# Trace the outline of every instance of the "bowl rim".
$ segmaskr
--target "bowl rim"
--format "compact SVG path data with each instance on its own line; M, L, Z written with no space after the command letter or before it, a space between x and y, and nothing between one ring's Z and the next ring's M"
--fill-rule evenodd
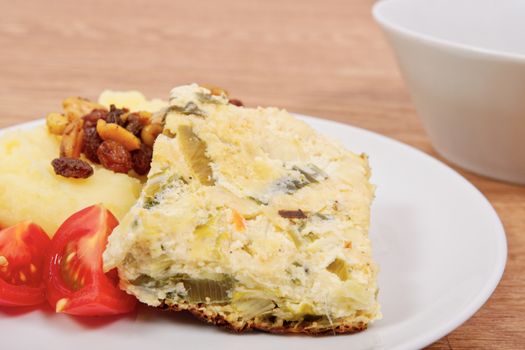
M525 63L525 54L514 53L510 52L484 48L479 46L464 44L447 39L443 39L435 36L418 32L407 28L389 19L381 12L383 8L397 2L407 2L411 0L379 0L372 6L372 14L375 20L385 29L396 33L400 35L436 47L446 49L451 49L460 52L495 59L493 58L519 63Z

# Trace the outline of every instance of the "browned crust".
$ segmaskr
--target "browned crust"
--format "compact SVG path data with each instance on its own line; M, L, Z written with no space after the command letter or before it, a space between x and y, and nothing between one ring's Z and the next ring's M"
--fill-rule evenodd
M210 324L221 327L236 333L242 333L248 331L257 330L281 335L290 334L300 334L316 336L331 335L338 335L355 333L363 331L367 329L368 325L362 322L351 324L341 324L328 328L317 328L311 323L290 322L285 326L276 326L272 323L262 322L257 323L255 320L249 320L246 322L234 323L230 322L223 316L218 313L209 310L203 305L182 305L176 304L172 305L162 304L159 308L166 311L175 311L173 312L187 311L197 318Z

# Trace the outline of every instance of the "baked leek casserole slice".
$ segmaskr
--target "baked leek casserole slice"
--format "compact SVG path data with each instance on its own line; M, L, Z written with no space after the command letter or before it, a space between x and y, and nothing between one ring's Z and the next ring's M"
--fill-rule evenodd
M104 257L105 269L118 268L122 288L148 305L175 310L187 310L205 320L238 331L256 329L279 333L347 333L364 330L370 322L381 317L377 300L377 269L372 259L368 230L374 187L369 183L370 171L366 155L353 154L286 112L275 108L246 108L232 105L224 94L214 95L207 89L195 84L173 88L164 118L164 132L155 142L152 168L139 200L111 235Z

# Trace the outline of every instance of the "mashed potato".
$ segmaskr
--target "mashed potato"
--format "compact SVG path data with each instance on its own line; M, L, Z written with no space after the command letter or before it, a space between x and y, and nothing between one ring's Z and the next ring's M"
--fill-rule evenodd
M138 179L122 174L118 174L97 166L94 175L87 179L69 179L55 175L50 162L59 155L59 138L48 133L44 124L31 129L10 131L0 135L0 227L9 226L25 220L30 220L42 226L51 237L64 220L78 210L97 203L102 203L120 219L136 201L143 185ZM157 100L147 101L143 95L137 92L117 92L105 91L100 98L100 103L107 105L127 106L132 110L145 110L153 112L165 106L164 102Z
M137 111L140 110L154 112L159 110L167 106L167 102L162 100L158 99L147 100L143 94L139 92L135 91L128 91L124 92L107 90L102 92L99 98L99 103L108 107L113 103L117 108L121 108L125 107L133 111Z

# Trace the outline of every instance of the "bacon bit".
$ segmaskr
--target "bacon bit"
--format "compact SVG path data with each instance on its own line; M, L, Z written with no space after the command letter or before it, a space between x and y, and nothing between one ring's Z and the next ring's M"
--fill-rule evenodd
M244 107L244 105L242 101L238 99L229 99L229 103L239 107Z
M243 231L246 229L246 225L245 220L242 216L237 210L233 209L232 210L233 220L235 227L237 231Z
M278 213L281 217L289 219L306 219L307 217L307 215L300 209L296 210L279 210Z
M352 243L351 241L347 241L346 243L345 241L344 247L348 249L352 249Z

